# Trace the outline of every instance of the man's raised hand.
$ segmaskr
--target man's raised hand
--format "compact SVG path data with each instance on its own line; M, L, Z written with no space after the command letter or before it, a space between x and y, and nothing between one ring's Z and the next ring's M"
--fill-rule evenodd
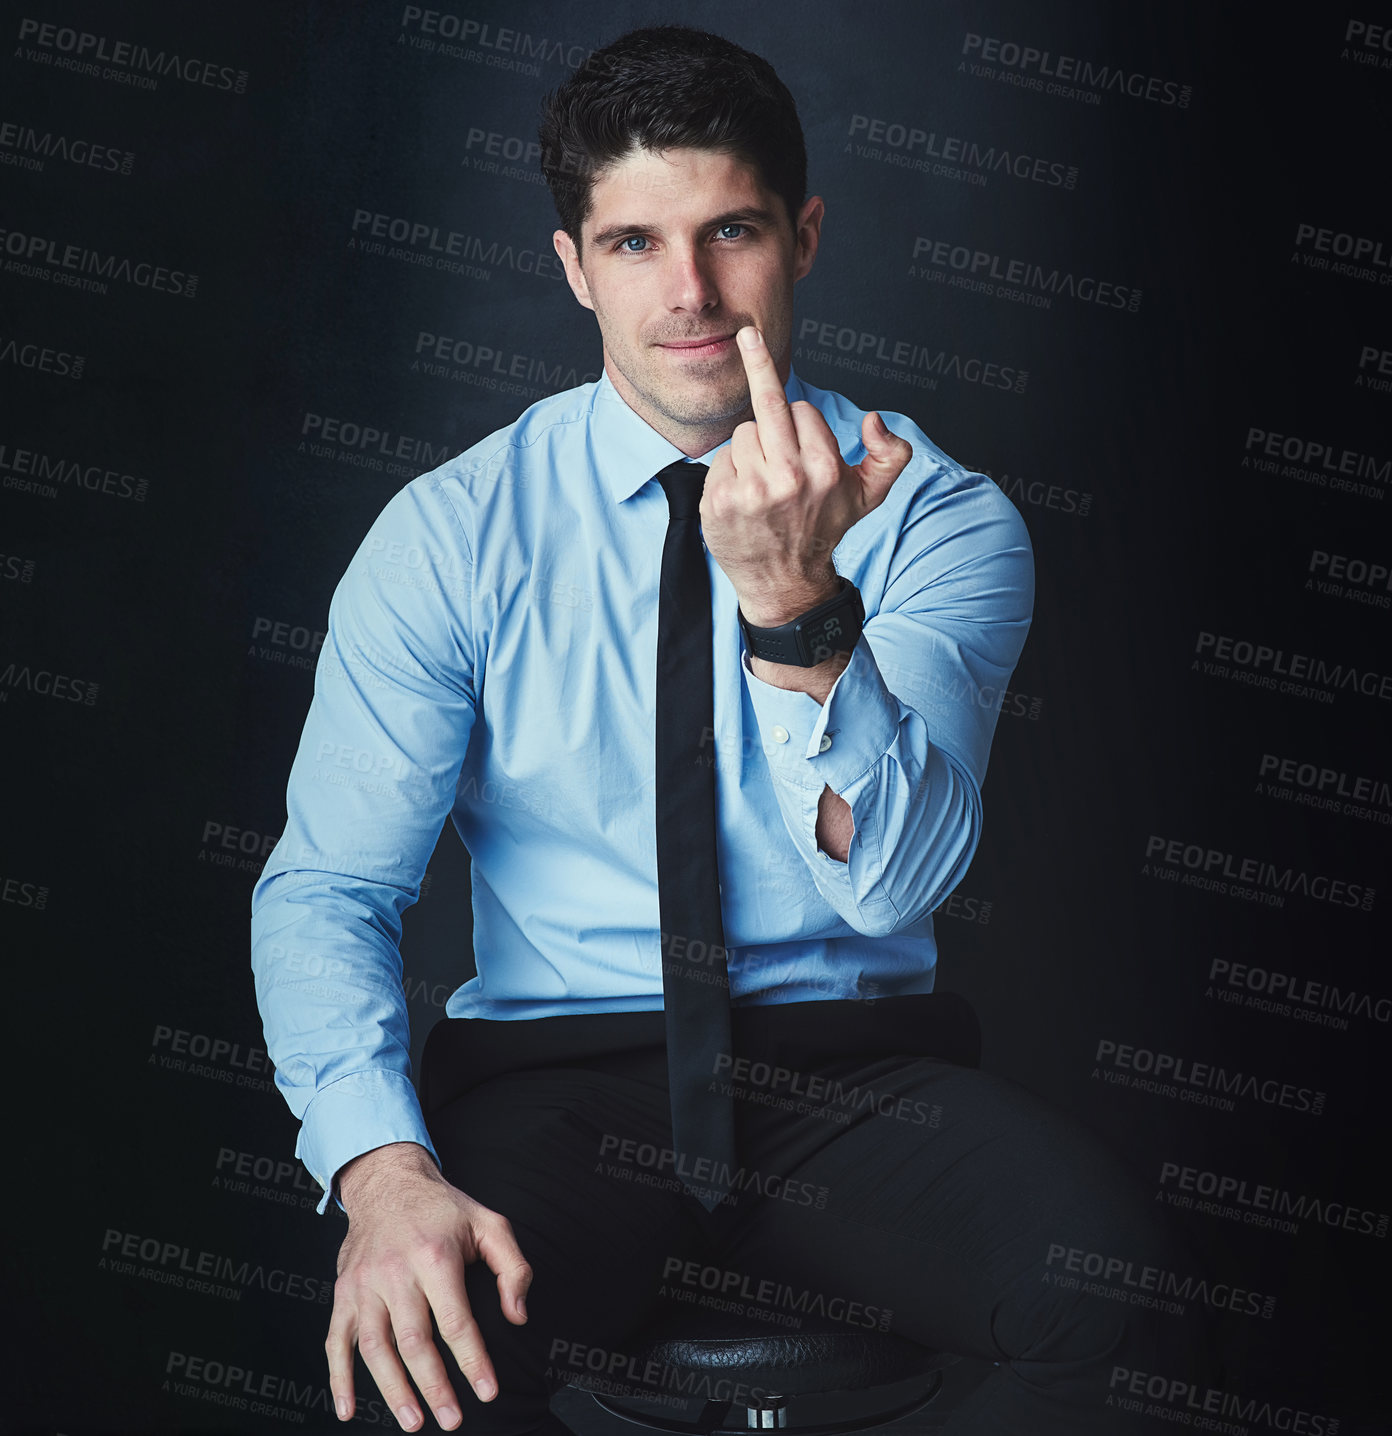
M889 432L876 411L866 415L861 429L866 456L858 465L845 464L831 429L815 406L802 400L789 405L774 362L758 329L748 326L739 331L737 341L748 380L754 418L736 427L729 445L715 456L705 482L700 512L705 544L735 586L744 616L757 627L779 626L834 594L838 586L830 555L849 527L880 504L912 455L912 445Z

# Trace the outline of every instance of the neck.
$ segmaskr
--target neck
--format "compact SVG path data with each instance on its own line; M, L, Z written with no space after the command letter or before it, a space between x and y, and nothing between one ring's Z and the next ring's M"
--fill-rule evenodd
M747 405L738 413L693 423L683 422L645 402L621 374L606 360L605 371L616 392L636 414L689 458L698 458L729 438L738 424L752 417L752 409Z
M640 414L650 425L672 443L688 458L696 459L708 453L730 438L738 424L752 418L752 409L747 409L732 419L706 426L680 425L662 415Z
M730 438L738 424L754 418L752 409L747 402L739 412L700 422L685 423L645 402L610 361L606 351L605 358L605 372L616 392L635 413L689 458L698 458ZM790 356L785 355L777 366L781 382L786 385L790 368Z

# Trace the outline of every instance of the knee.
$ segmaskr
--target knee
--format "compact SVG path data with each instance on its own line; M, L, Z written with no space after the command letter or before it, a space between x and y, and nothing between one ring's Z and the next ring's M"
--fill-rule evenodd
M1015 1300L1001 1303L996 1312L995 1335L1000 1350L1017 1366L1023 1363L1041 1376L1047 1372L1085 1382L1101 1400L1135 1383L1202 1389L1222 1383L1223 1361L1216 1316L1183 1281L1167 1282L1165 1278L1186 1270L1176 1251L1154 1248L1150 1262L1130 1264L1121 1270L1103 1268L1094 1274L1044 1271L1014 1290Z
M1021 1352L1049 1348L1072 1360L1104 1361L1115 1354L1121 1366L1131 1357L1151 1359L1162 1353L1193 1371L1212 1360L1214 1321L1202 1298L1208 1285L1195 1279L1201 1267L1172 1230L1149 1209L1130 1202L1111 1201L1076 1214L1083 1220L1070 1231L1043 1233L1010 1286L1016 1315L1014 1338Z

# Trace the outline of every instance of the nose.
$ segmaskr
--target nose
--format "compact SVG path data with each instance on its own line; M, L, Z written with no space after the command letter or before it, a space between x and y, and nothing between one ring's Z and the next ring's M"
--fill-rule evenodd
M719 293L706 255L697 247L683 249L675 248L669 252L669 267L667 279L667 303L670 310L697 313L719 305Z

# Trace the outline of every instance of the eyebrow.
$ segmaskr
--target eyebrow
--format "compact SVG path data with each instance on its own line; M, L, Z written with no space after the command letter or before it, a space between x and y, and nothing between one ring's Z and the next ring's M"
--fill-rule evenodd
M663 233L662 226L654 223L633 222L610 224L590 237L590 243L597 246L605 245L620 238L635 235L659 235ZM773 211L760 207L747 207L725 212L703 223L700 228L715 228L734 223L749 223L771 225L776 221Z

